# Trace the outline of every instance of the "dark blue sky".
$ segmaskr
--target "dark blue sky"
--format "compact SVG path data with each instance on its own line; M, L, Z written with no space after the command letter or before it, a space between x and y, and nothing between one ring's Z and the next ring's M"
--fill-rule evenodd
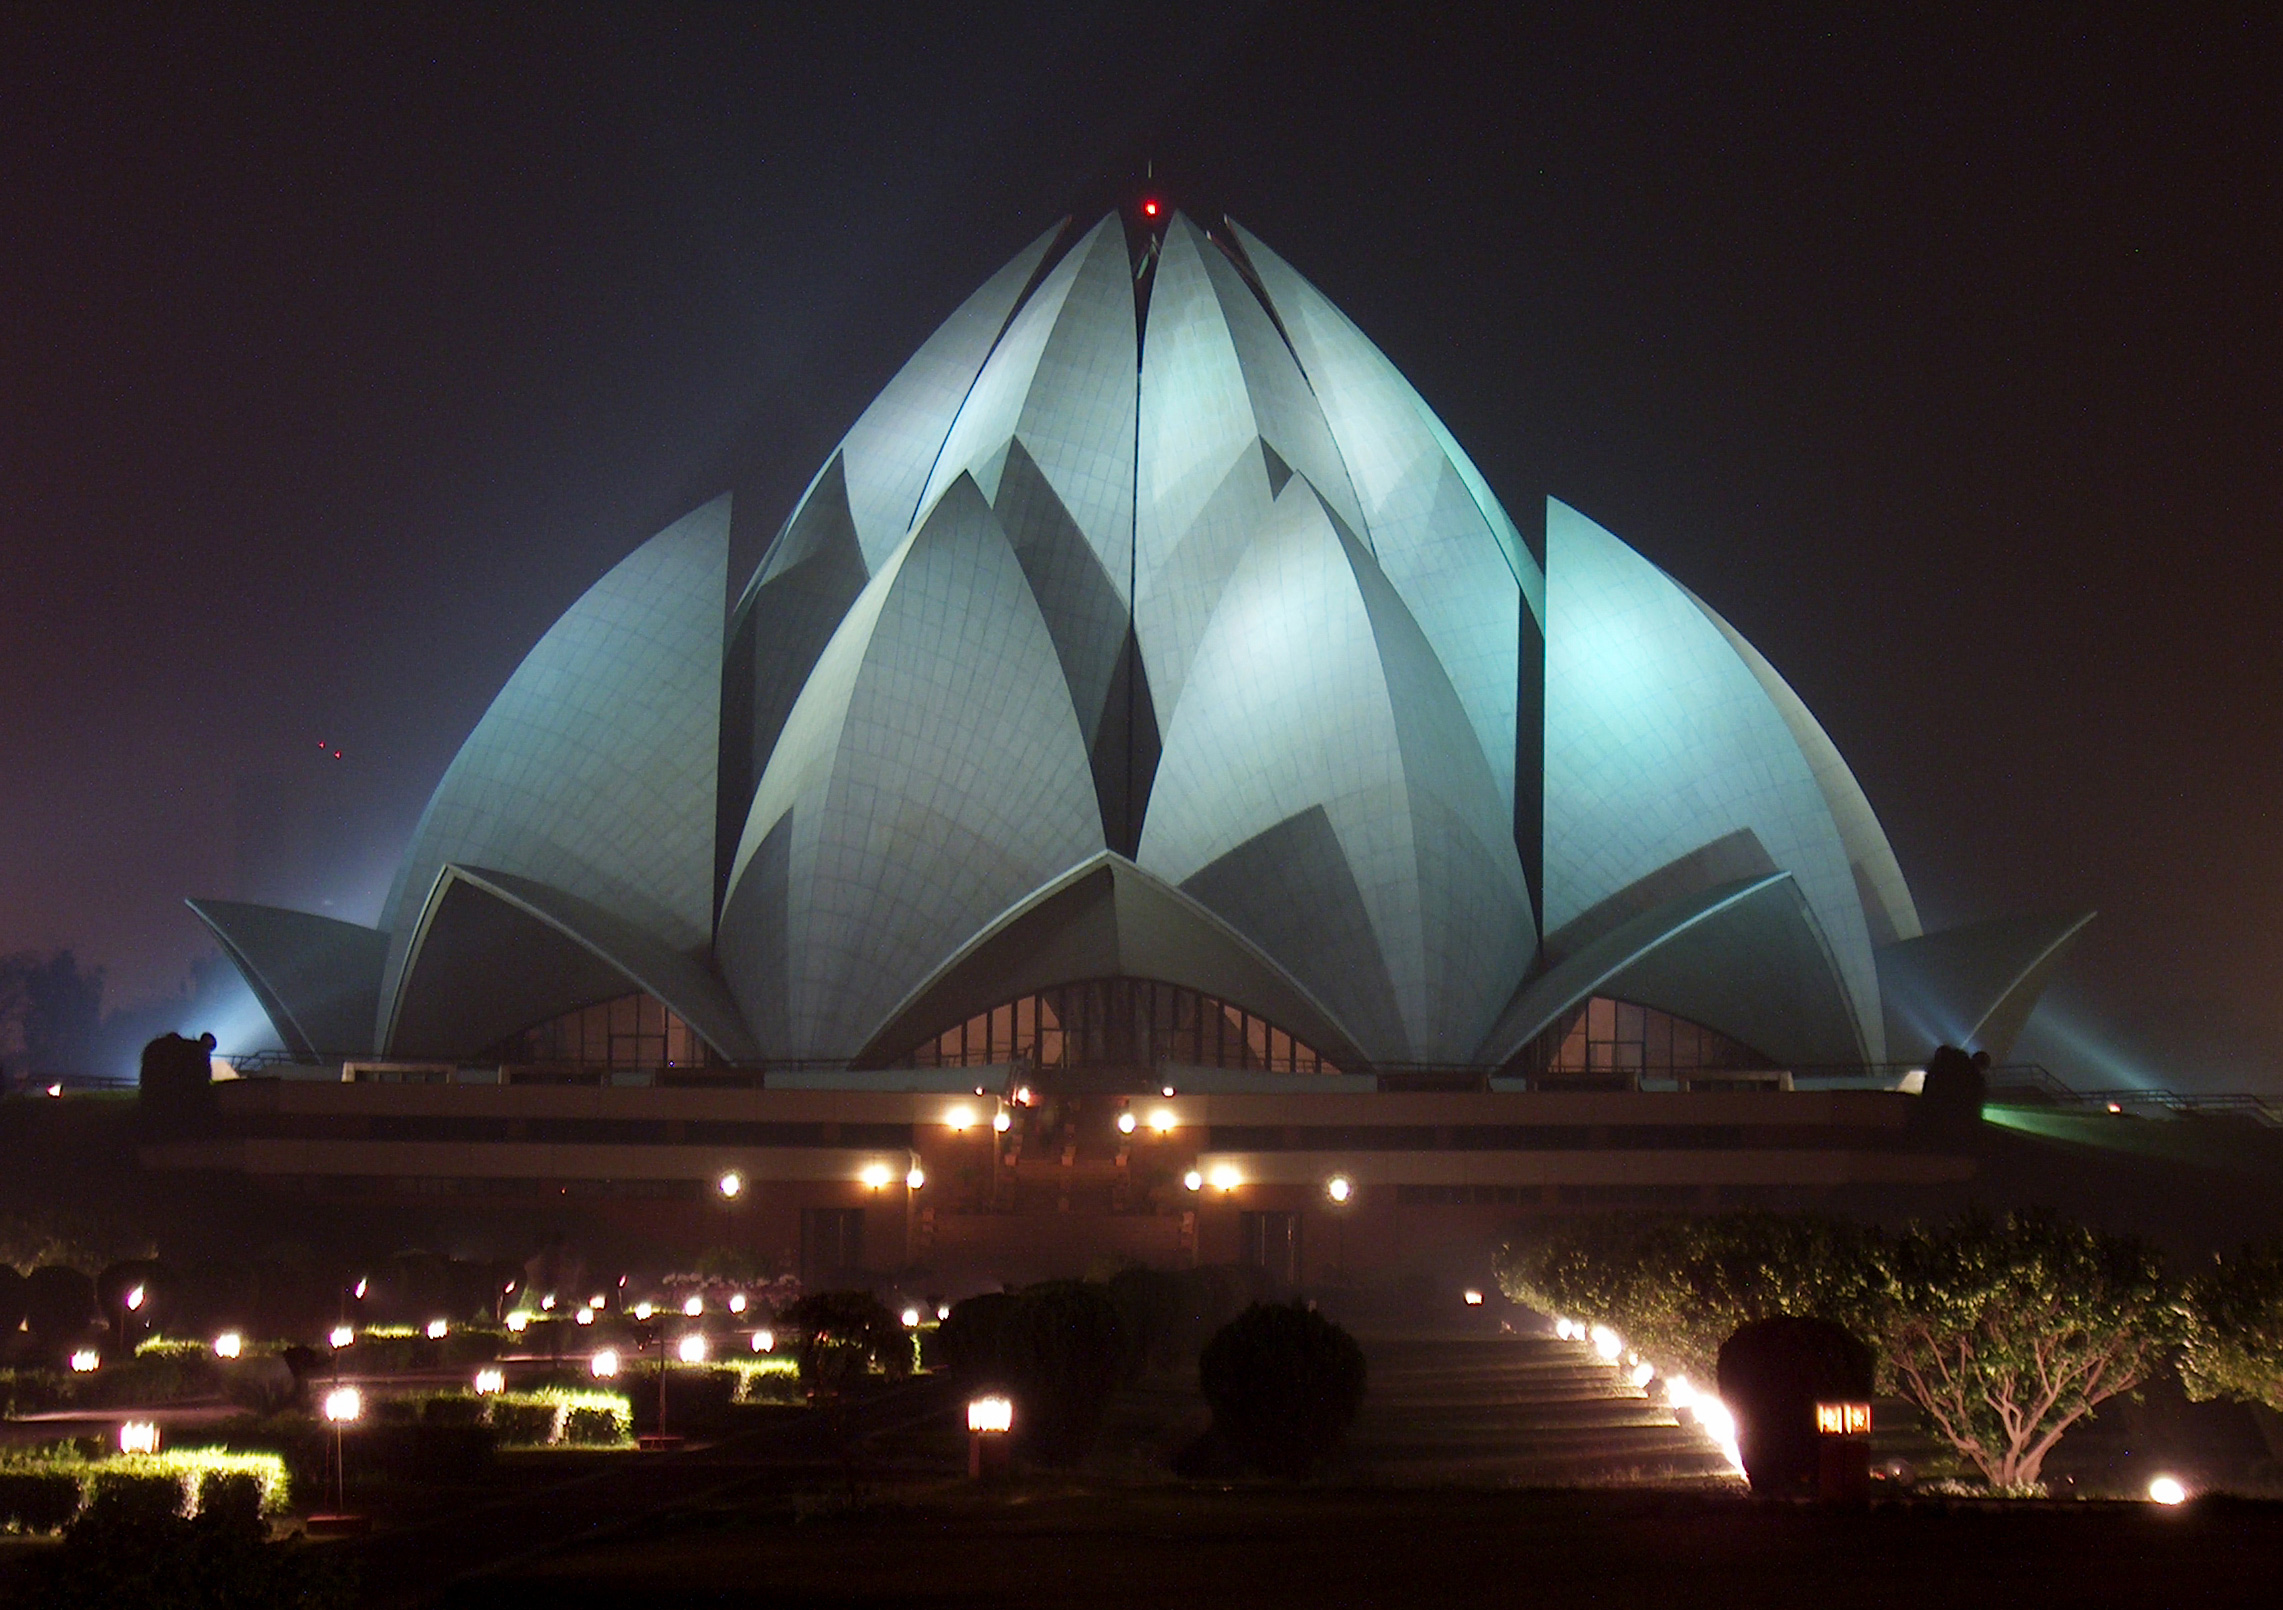
M20 7L0 27L0 951L67 944L109 969L114 1006L166 998L207 947L179 897L215 893L371 918L424 796L498 684L558 611L639 538L726 484L756 547L864 402L957 299L1058 214L1113 205L1153 159L1174 204L1234 214L1328 291L1406 371L1518 512L1552 492L1606 524L1711 602L1762 648L1825 722L1877 805L1930 922L2040 906L2102 909L2031 1048L2060 1062L2088 1047L2178 1083L2283 1083L2283 697L2283 198L2276 25L2185 10L2008 9L2000 21L1504 9L1479 22L1308 7L1062 6L947 19L935 8L406 7L190 14Z

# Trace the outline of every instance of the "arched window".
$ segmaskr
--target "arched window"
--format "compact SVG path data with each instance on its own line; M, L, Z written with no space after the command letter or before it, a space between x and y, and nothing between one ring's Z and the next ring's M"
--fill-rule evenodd
M1765 1055L1713 1029L1652 1007L1596 995L1574 1009L1522 1051L1515 1070L1534 1075L1686 1079L1693 1073L1771 1070L1780 1066Z
M637 992L568 1012L526 1030L496 1045L488 1055L503 1063L522 1065L557 1065L609 1069L647 1069L705 1065L716 1059L688 1024L651 995Z
M1155 980L1119 977L1068 983L1012 1000L950 1027L913 1049L901 1065L923 1067L983 1066L1025 1058L1040 1067L1184 1065L1297 1073L1336 1073L1341 1071L1284 1029L1244 1009L1184 987Z

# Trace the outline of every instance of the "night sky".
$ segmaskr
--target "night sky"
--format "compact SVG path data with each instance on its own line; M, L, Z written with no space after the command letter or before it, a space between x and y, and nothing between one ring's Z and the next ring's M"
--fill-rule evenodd
M0 30L0 951L74 946L133 1025L257 1029L181 897L219 894L372 920L421 804L491 695L552 619L635 542L727 485L749 558L877 387L970 289L1062 213L1090 217L1138 191L1147 161L1169 203L1246 223L1353 316L1433 404L1518 517L1551 492L1602 522L1713 604L1762 649L1824 722L1878 809L1931 927L2027 908L2101 910L2022 1049L2082 1082L2283 1089L2283 564L2283 43L2272 20L2010 8L1984 24L1757 13L1670 18L1608 6L1462 25L1333 9L1062 5L949 19L938 10L409 6L190 14L21 5Z

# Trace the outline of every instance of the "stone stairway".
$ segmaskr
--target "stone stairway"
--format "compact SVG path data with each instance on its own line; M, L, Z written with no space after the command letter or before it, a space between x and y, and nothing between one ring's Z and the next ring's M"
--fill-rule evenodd
M1508 1335L1362 1334L1371 1380L1360 1418L1349 1439L1350 1461L1359 1476L1404 1485L1715 1485L1736 1481L1721 1454L1693 1423L1683 1425L1662 1401L1649 1398L1580 1343Z

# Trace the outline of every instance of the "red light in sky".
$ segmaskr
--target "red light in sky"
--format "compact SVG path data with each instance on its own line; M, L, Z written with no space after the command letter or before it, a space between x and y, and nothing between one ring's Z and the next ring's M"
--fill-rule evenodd
M1159 203L1153 199L1143 201L1142 208L1145 217L1154 218L1159 214Z

